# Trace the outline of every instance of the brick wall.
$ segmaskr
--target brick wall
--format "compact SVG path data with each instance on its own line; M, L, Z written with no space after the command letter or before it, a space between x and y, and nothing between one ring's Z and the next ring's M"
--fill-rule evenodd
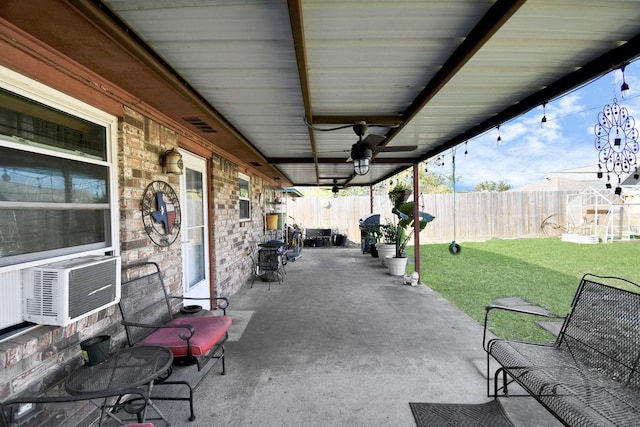
M120 318L117 306L111 306L104 310L64 327L44 326L39 327L0 344L0 400L4 401L21 394L36 395L46 391L53 394L62 393L63 381L68 373L80 367L82 363L80 353L80 342L95 335L106 334L116 337L121 327L113 320ZM33 419L28 425L59 425L62 419L74 421L66 425L88 425L87 419L94 419L96 415L94 407L87 403L80 402L72 405L53 405Z
M181 292L181 250L179 242L167 247L157 247L149 238L144 230L141 212L141 199L146 186L154 180L167 181L179 195L179 177L164 174L160 165L160 155L169 149L177 147L177 135L131 109L125 108L119 124L118 141L118 158L121 254L123 266L130 263L151 260L159 263L166 276L166 283L174 292ZM121 318L117 305L111 307L64 327L42 326L21 335L0 343L0 401L23 394L35 395L62 386L62 382L69 372L81 366L80 342L90 337L102 334L112 335L112 348L121 347L125 341L124 331L120 324ZM33 420L36 424L48 419L73 418L81 404L66 406L56 404L51 413L45 413ZM85 409L82 419L87 416Z
M263 213L259 207L258 198L260 193L264 193L264 187L268 184L263 179L255 175L251 176L246 170L242 170L235 164L220 157L214 157L212 172L213 203L213 222L215 277L216 293L221 296L233 295L252 277L252 261L250 256L254 242L261 241L263 234ZM240 222L238 195L239 190L238 181L239 172L251 177L251 220Z
M165 151L178 147L178 136L175 132L128 108L124 108L123 117L119 124L119 178L121 258L123 266L138 262L151 261L157 262L162 270L165 278L165 283L173 293L182 293L181 274L182 266L180 236L171 246L163 247L155 245L144 230L141 209L141 199L146 188L152 181L165 181L180 195L180 176L165 174L159 160Z
M178 146L178 134L131 109L125 107L119 121L118 144L118 180L120 215L120 237L122 265L150 260L159 263L165 277L165 282L173 294L181 294L182 260L180 237L169 247L159 247L151 241L144 230L141 212L141 199L146 186L154 180L167 181L179 195L180 189L180 176L164 174L159 158L165 151ZM119 323L122 318L116 305L65 327L42 326L0 344L0 401L22 394L33 395L62 386L62 381L69 372L81 366L80 341L96 335L107 334L112 336L112 348L124 345L125 339L124 331ZM245 169L241 171L251 177L252 219L246 222L239 222L238 183L239 165L216 155L212 161L212 195L214 284L216 295L230 296L239 291L251 276L252 261L249 255L252 241L260 241L263 233L263 213L258 204L258 196L269 183ZM41 415L36 422L55 417L57 425L61 418L74 420L69 425L86 425L87 408L77 404L53 408L55 412ZM231 297L231 316L234 303Z

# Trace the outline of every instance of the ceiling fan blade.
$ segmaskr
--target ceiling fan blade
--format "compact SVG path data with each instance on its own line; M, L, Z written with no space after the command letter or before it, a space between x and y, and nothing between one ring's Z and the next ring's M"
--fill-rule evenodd
M384 146L378 147L375 149L379 152L404 152L413 151L417 149L417 146L413 145L414 146Z
M370 147L375 147L387 138L385 136L376 134L369 134L364 138L362 139L361 143L363 143Z

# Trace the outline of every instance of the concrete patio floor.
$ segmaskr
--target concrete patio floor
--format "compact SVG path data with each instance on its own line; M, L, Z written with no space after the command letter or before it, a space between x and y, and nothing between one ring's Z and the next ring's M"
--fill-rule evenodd
M226 348L227 375L221 377L219 365L214 366L197 387L195 402L196 420L188 423L186 403L157 402L161 409L175 426L408 426L416 426L408 402L478 403L487 402L485 371L486 357L482 347L482 326L470 318L427 286L403 286L401 278L390 276L377 260L355 248L335 248L305 248L300 259L287 265L284 283L267 283L256 280L252 289L248 282L238 294L231 297L228 313L234 321ZM500 399L515 426L551 426L561 425L530 397L510 397ZM422 281L429 283L427 271Z

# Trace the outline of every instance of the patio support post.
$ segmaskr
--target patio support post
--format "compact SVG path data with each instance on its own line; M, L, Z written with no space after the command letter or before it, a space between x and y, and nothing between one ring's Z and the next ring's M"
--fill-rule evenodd
M370 213L373 214L374 196L373 191L373 187L370 183L369 187L370 205Z
M419 198L419 163L414 163L413 168L413 178L414 210L413 214L414 222L414 270L420 274L421 274L420 261L420 218L419 211L420 213Z

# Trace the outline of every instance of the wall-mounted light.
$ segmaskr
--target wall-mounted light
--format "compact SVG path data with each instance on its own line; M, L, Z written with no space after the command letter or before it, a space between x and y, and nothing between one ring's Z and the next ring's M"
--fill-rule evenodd
M373 154L372 150L363 144L354 144L352 147L351 156L354 166L354 170L357 175L365 175L368 173L370 166L370 162Z
M161 164L165 169L165 173L172 174L181 175L183 170L183 165L182 156L179 152L174 149L165 151L165 152L161 157Z

